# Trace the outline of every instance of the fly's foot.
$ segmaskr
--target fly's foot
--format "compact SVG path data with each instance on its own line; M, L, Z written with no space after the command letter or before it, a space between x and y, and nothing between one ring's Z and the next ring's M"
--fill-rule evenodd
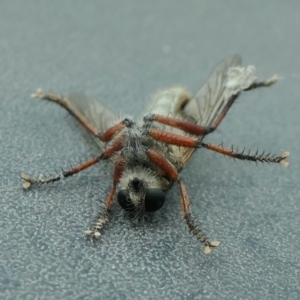
M284 152L280 155L281 160L280 161L281 166L286 167L290 164L286 161L285 162L285 158L286 158L291 155L290 154L288 151L286 151Z
M44 94L43 93L42 89L40 88L38 88L35 93L31 94L31 97L34 98L42 98Z
M29 189L31 186L33 182L31 178L28 174L23 173L22 172L21 177L25 182L23 184L23 188L25 189Z
M207 254L211 253L212 249L219 246L220 244L220 242L218 241L214 241L210 242L204 232L195 224L194 219L191 213L190 212L185 215L185 220L187 225L190 230L191 233L203 244L205 248L204 250L206 254Z
M279 78L278 74L275 74L265 82L267 87L268 86L269 86L277 82Z
M88 230L84 231L84 232L88 239L89 237L92 241L96 239L99 239L101 235L100 231L94 230Z
M92 229L88 230L87 230L84 232L87 237L91 239L91 241L93 241L100 238L101 234L101 231L106 222L108 222L109 218L108 217L108 212L103 212L97 220Z
M54 102L64 107L68 107L68 104L64 98L56 94L45 94L42 90L41 88L38 88L35 93L31 94L32 99L33 98L36 98L44 100L48 100L49 101Z
M219 241L213 241L211 242L207 241L206 243L205 241L205 248L204 250L206 254L210 254L211 253L213 248L217 247L221 244L220 243Z
M65 172L63 171L62 173L54 176L47 176L49 177L43 176L39 176L41 177L37 179L33 179L27 174L23 173L21 174L21 178L26 182L22 184L24 189L28 189L33 185L43 184L57 181L65 177Z

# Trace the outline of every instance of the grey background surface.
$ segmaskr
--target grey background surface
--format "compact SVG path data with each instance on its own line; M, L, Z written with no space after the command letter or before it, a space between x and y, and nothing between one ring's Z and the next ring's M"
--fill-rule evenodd
M133 1L0 1L0 114L1 166L0 194L0 299L262 299L299 299L300 209L299 199L300 67L299 17L300 1ZM116 203L113 216L100 241L92 245L85 241L83 231L89 228L111 183L112 168L110 164L101 164L61 183L34 188L26 192L22 191L20 173L25 172L34 176L80 162L99 153L93 144L59 106L30 99L30 95L38 87L65 95L77 90L98 98L122 116L141 117L152 95L156 90L178 84L195 93L218 62L231 53L241 53L245 64L254 64L262 80L278 72L281 79L275 86L243 94L216 132L205 141L269 151L279 155L283 149L292 152L289 168L285 169L277 165L264 166L235 161L200 149L182 173L193 203L193 213L209 236L222 242L221 246L210 255L205 255L202 247L188 232L182 219L178 188L173 188L163 209L155 214L152 221L144 224L135 224L125 217Z

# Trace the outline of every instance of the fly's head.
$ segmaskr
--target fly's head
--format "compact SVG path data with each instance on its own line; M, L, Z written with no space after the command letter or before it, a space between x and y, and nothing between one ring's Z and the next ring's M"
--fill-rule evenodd
M137 219L143 219L145 212L153 212L159 210L164 205L165 201L165 195L166 185L155 173L148 169L144 168L137 168L137 169L125 171L120 181L120 189L117 196L118 201L121 207L125 210L129 212Z

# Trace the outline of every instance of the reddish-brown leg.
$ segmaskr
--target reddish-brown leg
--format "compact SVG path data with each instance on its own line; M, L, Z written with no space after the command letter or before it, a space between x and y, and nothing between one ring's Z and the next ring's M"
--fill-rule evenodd
M71 169L67 171L62 171L61 173L54 176L44 177L36 179L32 179L29 175L22 173L21 178L26 181L23 185L23 189L28 189L31 185L36 184L41 184L53 182L60 180L64 178L69 177L82 171L97 163L101 160L104 160L109 158L117 152L121 150L122 149L124 144L125 138L124 136L120 136L114 143L101 154L101 156L91 159L83 163L78 165Z
M113 136L127 126L128 127L133 123L130 119L126 119L118 123L110 128L105 132L103 134L99 133L97 129L92 126L85 118L72 104L68 99L55 94L45 94L39 89L36 93L32 95L32 97L50 101L55 103L59 105L65 109L82 124L84 128L93 135L103 141L107 142L111 140Z
M148 134L154 139L169 144L185 147L191 148L195 148L198 147L198 141L193 139L189 137L184 136L168 132L160 129L153 128L151 129L150 129Z
M124 121L122 121L109 128L105 133L101 134L98 133L97 136L98 137L103 141L106 142L110 141L115 134L119 132L126 127L124 123Z
M231 96L227 103L223 108L213 123L210 127L201 126L182 120L162 115L153 114L149 114L144 117L144 122L151 122L155 121L166 125L180 129L188 133L198 136L204 136L214 131L219 125L233 104L240 94L241 93L236 94ZM251 86L244 91L247 91L261 87L267 87L277 82L279 76L275 75L266 81L254 82Z
M225 155L233 158L255 162L280 163L281 165L286 167L288 164L284 159L289 156L289 152L284 152L279 156L275 156L270 154L264 155L264 153L259 155L258 153L252 154L245 154L243 150L242 152L233 151L233 149L223 148L225 147L212 144L207 144L200 141L195 140L191 138L168 132L158 129L153 128L149 130L149 135L156 140L170 144L184 147L197 148L205 148Z
M197 136L201 135L205 135L211 132L213 129L209 127L205 127L201 126L182 120L162 115L153 114L149 114L144 117L144 121L147 122L151 122L155 121L166 125L180 129L186 132Z
M32 96L34 98L38 98L52 102L53 102L59 105L65 109L83 125L87 130L89 132L95 136L97 136L98 132L97 129L92 126L84 117L81 113L79 113L69 100L58 95L54 94L44 94L42 90L38 89Z
M190 203L186 189L184 184L180 178L179 174L176 169L162 154L155 150L151 149L147 152L148 158L168 175L171 178L178 183L180 191L181 197L182 211L183 217L189 229L192 233L200 242L204 244L205 248L205 253L210 253L213 247L219 246L220 242L216 241L210 242L202 230L195 224L194 219L191 213L190 208Z
M104 225L108 222L110 213L112 209L115 194L117 186L118 183L121 177L124 170L124 158L123 154L120 154L117 160L115 167L114 174L113 185L107 198L106 201L104 210L100 213L100 215L97 219L91 230L89 230L85 231L85 234L93 240L98 238L102 235L101 234L100 232Z
M290 154L290 153L286 151L281 154L280 156L275 156L270 154L264 155L264 153L263 153L259 155L257 151L255 154L250 154L250 150L247 155L244 151L240 152L235 151L232 149L225 148L222 146L220 146L212 144L208 144L201 142L199 142L199 146L227 156L231 157L235 159L245 160L254 162L258 162L265 163L263 162L272 163L280 163L282 166L287 167L289 163L285 161L285 157L286 159Z

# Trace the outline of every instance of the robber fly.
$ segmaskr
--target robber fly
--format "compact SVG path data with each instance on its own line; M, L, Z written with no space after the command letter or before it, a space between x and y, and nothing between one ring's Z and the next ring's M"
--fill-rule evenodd
M202 142L204 137L216 130L230 108L242 92L261 87L267 87L275 83L278 79L277 74L265 81L257 81L254 66L242 67L240 55L233 55L225 59L216 67L211 75L193 98L184 88L176 87L158 92L154 98L148 114L143 117L143 124L138 125L132 120L128 118L118 121L115 115L101 103L93 99L77 93L66 98L53 94L46 94L39 90L31 96L56 103L68 111L94 138L103 151L101 155L91 159L55 176L32 179L28 174L22 174L24 190L31 186L58 181L78 173L103 160L111 159L114 164L114 173L112 186L106 200L104 208L93 227L84 233L93 240L99 238L101 230L109 219L116 192L118 202L123 209L138 219L143 219L146 212L153 212L161 209L165 202L166 194L174 182L179 186L183 217L191 233L204 245L206 253L210 253L212 249L221 243L217 241L210 241L195 222L190 209L190 203L186 188L179 174L182 169L197 148L205 148L236 159L258 162L279 163L283 166L289 165L284 159L289 156L289 152L283 152L280 156L240 152L217 145Z

